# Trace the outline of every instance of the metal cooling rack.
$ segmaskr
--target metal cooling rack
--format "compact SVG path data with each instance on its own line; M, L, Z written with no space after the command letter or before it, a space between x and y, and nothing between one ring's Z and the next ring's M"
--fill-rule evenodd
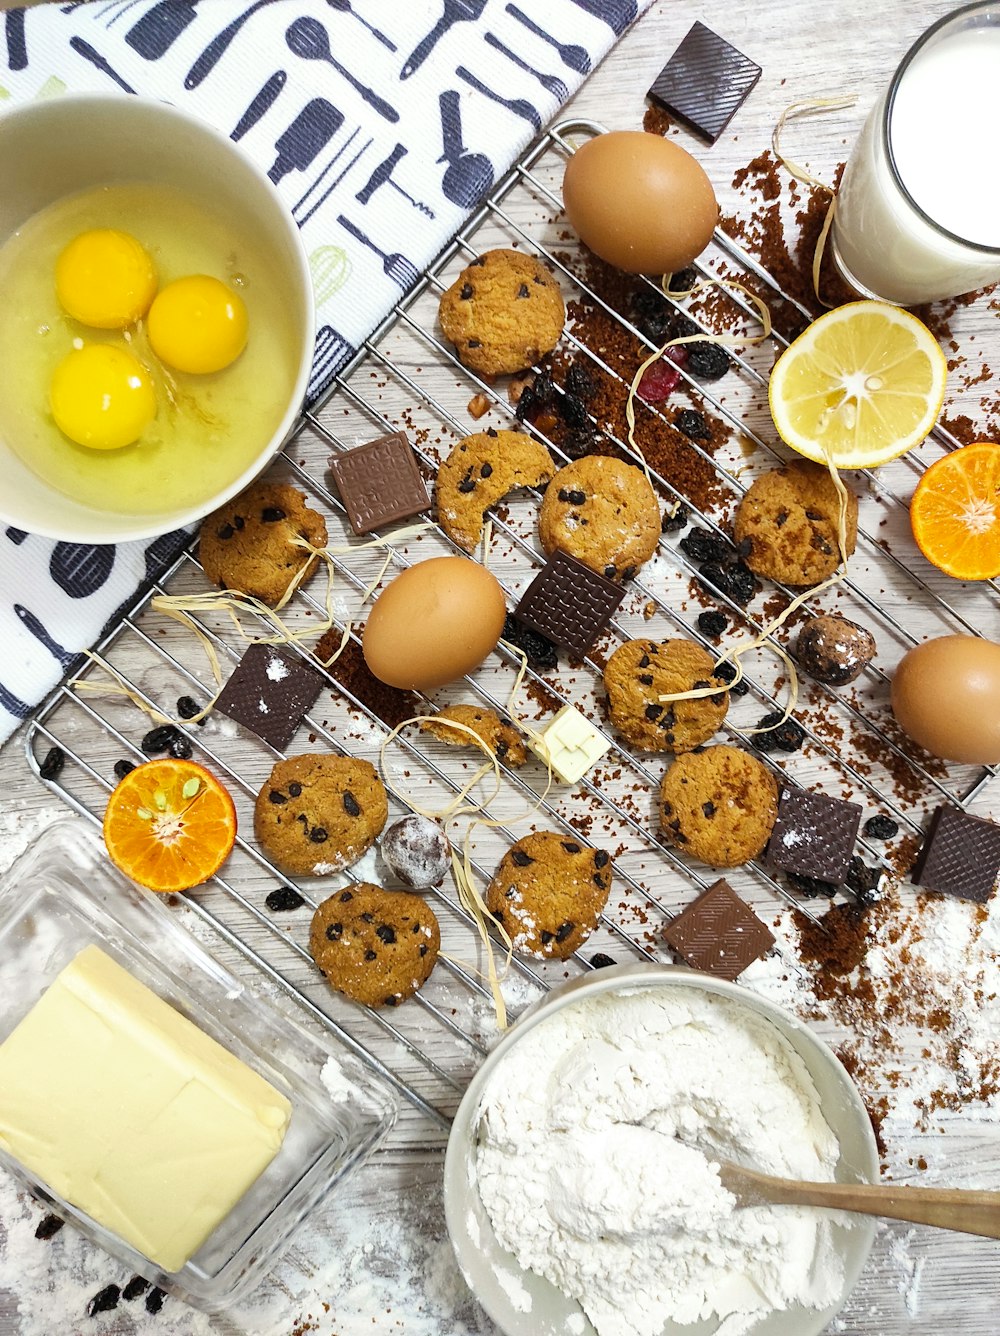
M300 486L328 518L336 626L359 625L363 592L387 556L390 576L416 560L458 550L434 524L416 536L390 532L380 550L354 539L326 471L328 456L388 430L406 429L429 478L458 438L489 425L513 425L505 385L489 385L463 368L436 334L437 299L471 258L495 245L529 248L552 266L566 295L616 316L642 345L654 346L587 284L585 264L561 216L560 181L574 141L601 131L593 122L570 122L540 137L366 343L321 405L306 414L273 471ZM838 691L807 683L795 714L807 733L801 752L764 758L784 784L806 783L894 817L904 834L918 834L929 810L944 800L969 808L982 798L997 769L946 766L910 752L894 727L887 706L889 677L898 655L930 634L979 631L996 612L997 583L968 587L910 566L905 490L928 460L910 455L861 482L859 540L848 578L813 611L837 609L869 626L879 643L879 659L856 684ZM222 876L183 899L193 912L427 1116L444 1126L497 1031L481 941L450 884L427 893L441 921L443 956L419 995L394 1011L369 1011L332 994L313 967L307 946L311 909L337 886L379 875L368 860L337 878L304 878L293 884L305 903L294 911L270 912L265 897L292 882L269 863L252 839L242 834ZM587 970L596 951L619 959L669 960L662 926L715 877L661 841L655 800L668 755L634 754L601 722L612 749L578 786L544 789L545 768L533 760L520 771L502 767L502 787L488 813L507 824L474 832L473 867L484 888L505 847L533 826L580 835L613 853L614 886L599 930L570 962L513 960L505 989L513 1016L560 979ZM60 745L68 760L57 779L43 780L81 815L99 823L118 758L142 759L138 744L150 720L89 661L48 698L27 733L26 754L36 773L49 746ZM95 649L140 700L172 718L181 693L207 704L216 690L202 643L150 605L157 593L202 592L208 587L194 552L188 551L134 603ZM667 422L680 406L698 407L729 436L713 453L684 438L713 467L730 503L690 520L719 535L732 505L756 475L779 459L765 401L773 346L746 346L723 381L702 385L681 368L681 384L657 415ZM744 610L721 595L698 592L697 568L668 534L655 557L636 576L608 634L612 645L633 637L688 636L713 651L767 624L760 605L777 590L789 599L797 592L770 586ZM468 782L482 757L449 747L410 726L386 752L391 819L418 805L441 808ZM204 727L181 725L194 750L232 789L243 831L252 830L252 801L279 753L213 715ZM328 674L327 686L290 746L292 755L318 748L377 760L386 727ZM510 500L493 515L489 562L513 605L542 562L534 532L537 496ZM529 669L518 702L529 719L569 702L603 722L600 649L583 663L543 674ZM720 740L748 743L744 733L783 700L781 662L760 650L745 663L750 694L733 700ZM505 710L520 661L501 645L483 669L420 705L429 714L451 699ZM698 273L744 276L803 318L810 315L728 236L717 231ZM815 918L815 908L755 864L725 874L766 920L781 898ZM196 619L224 665L237 662L247 645L224 614L207 612ZM283 615L295 630L308 630L326 612L322 573L300 591ZM562 346L601 376L618 375L570 322ZM756 333L757 312L740 293L726 290L724 319ZM724 608L732 624L719 645L698 630L697 614L704 606ZM648 282L649 292L700 322L699 303L676 302ZM669 477L653 474L665 503L687 501ZM472 421L467 404L478 393L490 403L490 418ZM882 849L860 840L859 850L869 864L884 864ZM939 454L959 444L939 427L930 448ZM802 969L790 946L778 943L790 971ZM560 463L567 462L555 443L536 431Z

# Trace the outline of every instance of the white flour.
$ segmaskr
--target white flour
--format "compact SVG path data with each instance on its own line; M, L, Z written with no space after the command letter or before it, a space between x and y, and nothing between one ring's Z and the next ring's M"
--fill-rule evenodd
M604 995L564 1009L540 1025L505 1057L483 1095L477 1174L479 1192L503 1247L578 1301L601 1336L657 1336L668 1318L685 1324L718 1315L723 1336L749 1331L768 1311L798 1304L822 1309L839 1299L844 1279L828 1216L799 1207L739 1209L719 1181L712 1154L792 1177L831 1180L840 1151L820 1111L817 1092L802 1062L770 1024L736 1003L686 990Z

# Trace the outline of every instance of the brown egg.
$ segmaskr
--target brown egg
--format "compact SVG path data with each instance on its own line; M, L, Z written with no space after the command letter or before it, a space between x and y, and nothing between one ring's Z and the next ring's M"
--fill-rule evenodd
M644 131L615 131L590 139L571 156L564 173L563 196L567 216L583 242L600 258L627 272L659 275L683 270L706 247L718 219L719 209L711 183L699 163L679 145Z
M943 759L978 764L1000 763L1000 644L968 635L952 635L929 640L910 650L901 660L891 683L891 702L894 715L906 734L929 752Z
M369 670L382 681L398 688L424 690L450 683L478 666L495 646L502 631L506 610L503 593L495 577L473 560L463 557L441 557L422 561L402 572L386 587L373 604L361 643Z

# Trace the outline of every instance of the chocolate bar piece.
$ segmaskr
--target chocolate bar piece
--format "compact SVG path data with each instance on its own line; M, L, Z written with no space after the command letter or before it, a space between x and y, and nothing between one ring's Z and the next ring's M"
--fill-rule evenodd
M780 795L777 819L768 844L767 858L772 867L838 885L844 881L847 874L862 813L860 805L798 788L785 788Z
M710 144L715 144L760 78L761 67L700 22L695 22L649 89L648 96L673 116L682 121Z
M936 811L911 876L914 883L940 893L984 903L990 896L1000 871L1000 825L968 813L955 806L943 804Z
M292 654L272 645L254 643L247 649L215 703L215 709L253 732L278 751L284 750L305 714L315 701L322 686L322 679Z
M767 952L774 945L775 937L749 905L740 898L723 877L703 892L666 926L664 936L668 944L692 967L723 979L734 980L755 960Z
M364 535L384 526L428 510L430 503L415 455L404 433L396 432L377 439L344 453L331 455L329 465L353 529L357 535Z
M591 569L570 555L557 550L529 585L515 611L517 619L578 658L583 658L607 626L626 593L623 587Z

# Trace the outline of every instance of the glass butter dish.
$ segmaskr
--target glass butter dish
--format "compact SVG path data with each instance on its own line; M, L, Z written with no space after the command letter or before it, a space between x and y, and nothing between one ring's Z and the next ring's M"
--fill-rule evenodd
M81 822L69 819L55 823L13 866L0 883L0 1045L7 1039L63 970L88 946L95 946L274 1087L292 1104L289 1126L276 1156L182 1267L166 1273L115 1234L71 1204L3 1150L0 1162L53 1210L138 1274L190 1303L209 1310L224 1308L250 1288L274 1262L304 1218L321 1207L352 1170L364 1162L392 1127L397 1109L392 1095L334 1038L318 1038L295 1017L257 995L210 954L160 899L133 886L109 862L99 835ZM320 1073L331 1058L338 1071L334 1097Z

